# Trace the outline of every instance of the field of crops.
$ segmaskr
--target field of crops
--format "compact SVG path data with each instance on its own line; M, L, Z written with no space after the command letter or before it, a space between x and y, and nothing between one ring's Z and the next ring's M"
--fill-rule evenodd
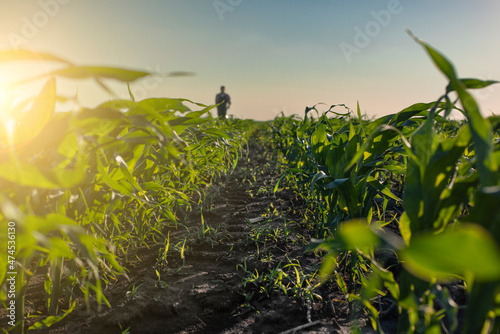
M148 301L172 298L166 291L175 290L178 297L186 288L176 290L175 283L196 275L195 255L217 250L226 258L217 277L206 278L222 287L217 293L232 291L222 308L211 309L207 300L196 317L204 327L183 328L188 332L207 332L209 319L223 315L233 319L228 329L251 318L261 326L267 321L279 323L272 330L327 328L337 330L413 333L499 333L500 320L500 116L484 117L469 90L485 88L497 82L458 78L452 63L423 41L416 40L449 81L442 96L430 103L416 103L397 113L371 120L343 105L332 105L325 113L308 106L303 117L282 115L265 124L246 120L212 118L211 107L183 99L153 98L137 101L130 91L130 99L112 99L95 108L56 112L56 104L69 100L56 92L56 78L91 79L109 92L106 80L133 82L149 73L112 68L78 66L53 56L28 52L2 52L0 62L42 60L59 64L62 68L50 74L39 95L14 107L2 118L0 162L0 249L0 272L3 330L19 334L33 329L48 332L78 315L82 324L84 310L94 310L93 321L100 322L98 314L124 304L110 302L112 288L127 280L126 298L134 306L134 296L147 281L136 279L137 267L148 271L153 278ZM175 323L181 308L167 301L168 311L158 314L173 325L162 332L183 332ZM112 332L149 332L120 318ZM288 305L306 314L303 327L286 317ZM136 266L145 251L155 258L148 265ZM30 286L39 285L42 293L28 294ZM461 112L463 120L451 120L451 112ZM205 282L199 280L190 293L200 290ZM285 311L275 319L271 314L281 307ZM244 220L237 228L231 225L236 218ZM260 199L258 212L250 209ZM262 332L262 327L249 327L254 332ZM213 213L222 208L226 215ZM246 210L250 215L236 216Z
M469 293L463 326L463 333L498 332L500 324L495 320L500 314L498 294L500 266L499 249L500 236L498 232L500 195L499 180L499 117L483 118L474 99L466 90L484 87L493 83L474 79L458 79L451 63L424 42L419 41L437 67L449 80L445 94L433 103L417 103L395 114L369 121L363 120L358 108L357 115L349 110L343 113L333 106L316 120L307 116L316 109L307 107L304 119L286 118L275 121L273 133L291 168L287 171L314 207L318 240L312 240L309 250L321 249L327 252L320 274L323 280L332 276L351 302L361 303L369 312L373 329L379 329L380 300L373 297L390 295L399 310L398 332L454 332L458 325L456 315L459 310L445 283L460 281ZM450 121L447 117L453 109L460 111L466 119L460 122ZM329 113L336 115L329 119Z

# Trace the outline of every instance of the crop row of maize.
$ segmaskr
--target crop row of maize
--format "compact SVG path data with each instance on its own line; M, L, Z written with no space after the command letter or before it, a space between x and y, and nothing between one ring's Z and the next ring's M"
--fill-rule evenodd
M127 271L121 260L131 256L140 245L166 242L169 229L178 228L178 214L202 205L212 182L234 169L245 141L249 122L238 120L224 121L212 118L209 113L212 107L182 99L148 98L137 102L131 92L130 99L113 99L94 108L81 108L64 112L56 112L56 103L69 101L56 93L56 78L75 79L92 79L109 92L106 80L112 79L127 83L138 80L149 73L114 68L77 66L54 56L19 50L0 53L0 61L39 61L52 62L62 68L50 73L39 95L1 112L10 118L2 120L0 163L0 247L2 255L9 248L9 256L0 257L0 299L7 311L11 331L24 333L25 297L30 280L37 273L45 273L45 302L29 301L38 307L29 310L44 317L31 328L41 328L61 319L74 308L77 297L83 295L88 306L94 299L98 305L109 304L103 293L105 286ZM194 104L196 112L188 108L187 103ZM15 285L8 283L13 274L15 278Z
M459 79L450 61L426 43L415 38L449 81L444 94L431 103L417 103L397 113L370 120L362 117L359 106L356 113L343 105L334 105L316 118L311 116L318 108L306 108L304 118L279 116L271 125L274 143L282 150L289 171L281 178L295 185L315 210L316 234L308 250L322 250L326 253L321 270L322 279L334 278L351 305L363 305L375 330L382 333L381 320L384 310L375 306L381 297L390 298L399 311L398 333L429 333L454 332L460 327L463 333L491 333L500 331L500 142L499 138L500 116L483 117L475 100L468 90L484 88L497 82L474 79ZM448 287L451 282L465 285L468 295L465 319L458 319L458 306L451 297ZM463 116L463 121L450 120L450 113L459 111ZM393 254L391 262L383 254Z

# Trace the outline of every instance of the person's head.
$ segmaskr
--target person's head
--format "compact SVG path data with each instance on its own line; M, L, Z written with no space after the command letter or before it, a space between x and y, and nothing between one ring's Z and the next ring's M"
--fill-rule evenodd
M225 91L225 86L221 86L220 89L221 89L221 93L224 93Z

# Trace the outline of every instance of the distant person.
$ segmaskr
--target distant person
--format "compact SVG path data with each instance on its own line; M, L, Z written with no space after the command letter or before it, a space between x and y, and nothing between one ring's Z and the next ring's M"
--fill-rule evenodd
M225 86L221 86L221 92L216 95L215 103L220 105L217 106L218 117L224 119L226 118L227 110L228 109L229 109L231 103L229 95L225 93Z

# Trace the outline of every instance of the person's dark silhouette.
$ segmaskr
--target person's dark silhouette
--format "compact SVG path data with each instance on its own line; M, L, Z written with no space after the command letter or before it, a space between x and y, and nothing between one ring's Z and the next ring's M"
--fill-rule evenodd
M218 117L221 118L225 119L226 118L227 110L229 107L231 103L230 97L229 95L225 93L225 86L221 86L221 92L217 94L215 99L215 103L218 104L217 109Z

